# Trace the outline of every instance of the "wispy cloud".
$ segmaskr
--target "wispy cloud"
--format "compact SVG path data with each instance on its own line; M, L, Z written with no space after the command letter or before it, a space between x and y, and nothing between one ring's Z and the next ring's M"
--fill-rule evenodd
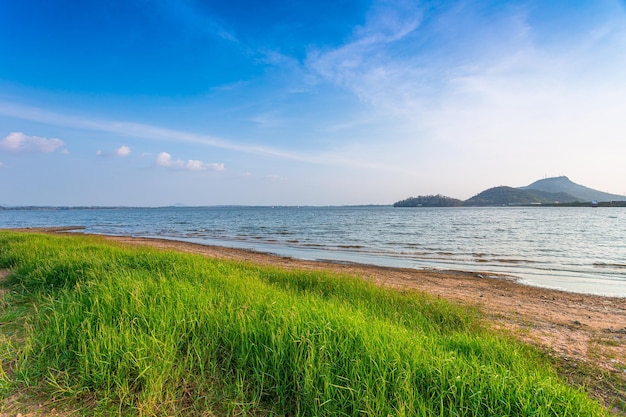
M161 9L165 17L183 23L182 27L196 34L208 35L220 38L230 42L239 43L234 33L213 17L202 11L200 7L193 5L193 2L174 0L175 1L168 0L156 3Z
M21 132L12 132L0 141L0 150L12 152L43 153L51 153L57 150L66 151L62 149L65 145L63 141L57 138L49 138L27 135Z
M383 94L396 94L407 89L398 90L400 80L414 80L420 71L407 63L406 51L396 49L408 46L402 44L404 39L419 28L422 20L422 11L415 2L391 1L389 2L379 2L372 8L365 24L355 29L353 38L346 44L331 50L311 50L306 62L308 69L323 79L346 88L353 92L362 100L369 103L379 102Z
M54 112L39 108L20 105L8 102L0 102L0 114L21 119L65 127L87 129L138 138L167 141L192 143L199 144L242 153L263 155L286 159L299 160L309 160L308 156L280 149L252 144L241 144L208 135L165 128L152 125L130 122L111 121L93 118L88 118Z
M193 171L205 171L209 170L214 171L220 171L224 170L224 163L208 163L198 160L174 160L170 154L166 152L161 152L156 159L156 164L161 167L175 169Z
M268 175L267 174L264 178L269 181L276 182L283 182L288 180L286 177L278 175L272 174Z
M276 128L281 126L284 122L278 117L277 117L275 113L263 113L265 114L260 114L253 116L250 120L255 123L258 127L268 129Z
M208 135L191 132L165 128L153 125L129 122L111 121L94 118L88 118L55 112L39 108L0 101L0 115L52 125L70 128L85 129L130 137L174 143L179 142L197 144L235 152L303 162L316 164L392 170L396 168L365 160L358 160L340 153L330 151L301 153L283 149L253 144L242 144Z
M473 2L459 2L450 7L424 11L428 16L422 22L422 11L401 1L385 1L373 7L366 24L354 31L354 38L340 47L330 50L311 52L306 63L310 70L326 81L342 87L356 95L360 100L397 118L422 137L439 138L449 137L461 141L470 135L473 143L486 131L503 143L509 135L527 131L534 124L536 137L545 142L545 136L538 131L547 124L569 131L581 121L580 116L590 121L589 128L601 120L587 117L597 113L613 114L615 106L624 109L619 103L625 89L621 88L626 62L623 55L614 52L626 48L626 30L624 9L614 11L621 17L597 22L585 21L587 26L578 30L558 28L565 33L554 35L555 29L534 27L530 10L513 5L488 8ZM615 131L622 131L617 119L608 124ZM594 110L588 103L600 106Z

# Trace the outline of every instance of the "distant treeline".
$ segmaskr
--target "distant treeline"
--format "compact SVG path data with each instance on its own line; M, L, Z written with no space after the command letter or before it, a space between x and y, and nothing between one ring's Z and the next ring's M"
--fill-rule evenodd
M440 194L436 195L428 195L424 196L410 197L404 200L394 203L393 207L458 207L463 206L463 201L458 199L452 198Z

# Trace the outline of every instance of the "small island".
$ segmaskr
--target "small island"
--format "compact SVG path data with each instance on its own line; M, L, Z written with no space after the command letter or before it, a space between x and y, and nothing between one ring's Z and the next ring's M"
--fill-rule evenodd
M440 194L436 195L431 195L414 197L410 197L404 200L394 203L393 207L458 207L463 206L463 201L458 199L452 198Z

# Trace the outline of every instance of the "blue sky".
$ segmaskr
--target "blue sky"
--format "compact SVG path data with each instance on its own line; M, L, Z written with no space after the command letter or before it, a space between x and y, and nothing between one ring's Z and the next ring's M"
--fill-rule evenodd
M546 176L568 175L575 182L617 194L626 194L626 3L614 0L522 1L462 1L346 0L306 2L267 1L135 0L86 1L70 0L25 0L0 2L0 205L212 205L216 204L297 205L386 204L411 196L439 193L463 199L496 185L523 186Z

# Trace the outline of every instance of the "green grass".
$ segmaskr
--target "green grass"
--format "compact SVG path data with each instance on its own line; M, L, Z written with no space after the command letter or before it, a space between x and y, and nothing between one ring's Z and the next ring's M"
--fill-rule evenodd
M111 415L395 416L605 416L607 411L559 378L543 356L525 345L487 330L481 324L480 312L422 294L384 289L357 278L318 272L290 271L173 252L118 246L94 237L40 235L0 231L0 268L11 268L8 286L13 296L2 311L2 327L23 323L19 344L8 338L0 339L2 359L13 362L10 371L0 375L3 397L26 391L75 407L83 403L82 414Z

